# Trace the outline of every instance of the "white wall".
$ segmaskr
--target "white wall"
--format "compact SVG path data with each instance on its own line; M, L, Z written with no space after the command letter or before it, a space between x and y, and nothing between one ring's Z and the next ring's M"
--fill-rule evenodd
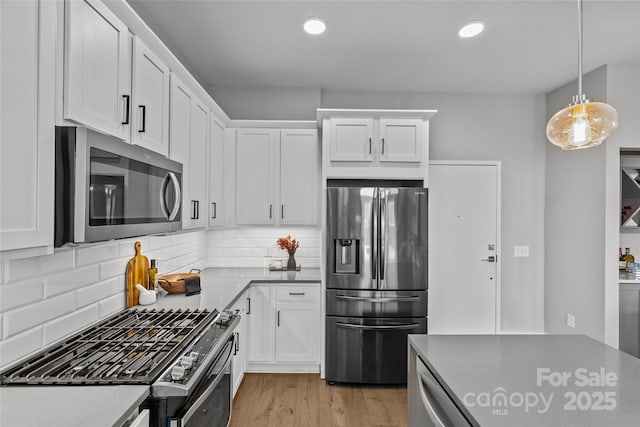
M320 89L314 88L261 87L255 87L245 86L241 87L217 86L211 86L210 91L215 99L222 107L230 118L237 120L257 120L316 120L316 110L320 104Z
M5 366L109 315L125 308L125 271L128 260L135 255L134 242L138 239L142 245L141 253L151 259L157 259L160 273L166 273L206 267L207 257L207 232L202 231L164 236L153 236L84 245L74 248L57 249L52 255L0 262L0 369Z

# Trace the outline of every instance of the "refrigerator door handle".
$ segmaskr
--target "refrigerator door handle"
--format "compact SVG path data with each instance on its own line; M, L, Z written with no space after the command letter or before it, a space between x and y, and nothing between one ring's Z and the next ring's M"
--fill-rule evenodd
M409 330L414 329L420 327L420 325L416 323L407 324L385 325L366 325L347 323L340 322L336 322L335 325L340 328L352 329L367 330Z
M371 264L372 272L372 278L373 286L377 288L378 255L378 227L379 219L378 215L379 205L379 188L374 189L372 205L372 237L371 241L372 249L372 260Z
M344 295L337 295L335 299L341 300L376 303L404 302L412 302L421 300L419 296L397 297L386 297L381 298L369 297L360 297Z
M380 196L379 200L380 208L380 226L379 247L380 257L379 263L380 289L384 289L385 287L384 281L385 277L386 255L386 247L388 243L387 234L388 234L387 225L387 199L385 190L380 190Z

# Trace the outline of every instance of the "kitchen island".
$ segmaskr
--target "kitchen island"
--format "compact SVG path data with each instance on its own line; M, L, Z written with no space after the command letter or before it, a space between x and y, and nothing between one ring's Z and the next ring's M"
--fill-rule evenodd
M447 426L636 426L640 424L640 360L583 335L480 335L472 336L456 335L410 335L409 340L410 352L408 374L409 400L409 426L441 425L434 421L437 417Z

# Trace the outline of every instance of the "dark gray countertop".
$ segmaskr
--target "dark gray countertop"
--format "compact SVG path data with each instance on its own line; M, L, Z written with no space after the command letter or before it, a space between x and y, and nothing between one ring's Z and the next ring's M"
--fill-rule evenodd
M26 387L20 386L0 387L0 426L5 427L75 427L82 427L119 426L125 421L127 416L142 403L149 394L149 386L141 385L116 385L112 386L72 386Z
M138 306L139 308L190 309L207 309L211 310L215 308L221 311L232 306L240 295L253 283L319 283L321 279L320 269L303 269L297 272L274 272L260 268L207 268L200 273L202 293L186 297L184 294L165 294L154 305Z
M481 426L640 426L640 360L583 335L478 335L474 336L430 335L411 335L409 342L457 404ZM545 379L546 371L553 377L565 374L566 384L553 384ZM596 381L609 376L609 384L582 384L583 377L592 378ZM501 407L499 399L493 400L499 393L514 400ZM525 402L519 405L521 397L531 403L527 410ZM543 404L543 397L549 404Z

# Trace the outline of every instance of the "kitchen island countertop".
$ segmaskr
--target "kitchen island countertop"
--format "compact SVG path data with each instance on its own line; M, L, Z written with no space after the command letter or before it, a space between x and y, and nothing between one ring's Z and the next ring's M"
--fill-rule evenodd
M31 427L49 426L56 427L119 426L126 421L129 414L136 409L149 394L149 385L110 385L108 386L12 386L0 387L0 426Z
M584 335L410 335L409 343L472 425L489 426L637 426L640 422L640 360Z
M318 283L321 279L320 268L308 268L295 272L270 271L263 268L207 268L200 273L201 293L187 297L183 294L166 294L158 299L155 304L144 306L138 306L138 308L179 309L216 309L220 310L229 309L248 287L253 283Z

